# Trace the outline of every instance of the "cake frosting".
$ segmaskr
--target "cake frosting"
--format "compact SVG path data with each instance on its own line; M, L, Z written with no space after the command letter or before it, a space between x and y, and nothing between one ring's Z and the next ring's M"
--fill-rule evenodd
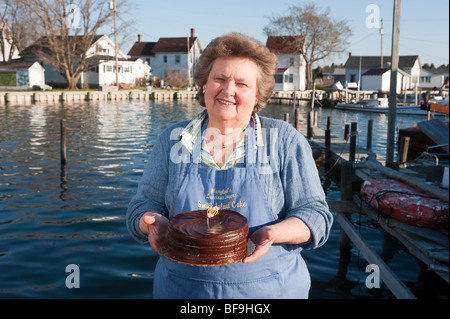
M210 266L215 265L223 265L238 262L247 256L248 223L247 218L236 212L229 210L220 210L219 214L211 218L207 221L207 210L196 210L198 211L186 212L177 215L169 222L167 242L166 258L179 262L192 265Z

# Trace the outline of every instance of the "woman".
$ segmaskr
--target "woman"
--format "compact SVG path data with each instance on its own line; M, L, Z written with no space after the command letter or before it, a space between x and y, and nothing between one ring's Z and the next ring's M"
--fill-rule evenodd
M155 298L307 298L310 286L309 273L300 253L302 249L312 249L323 245L328 237L332 222L332 216L328 208L309 144L303 136L285 122L257 116L273 92L276 57L258 41L238 33L229 33L212 41L203 52L193 78L199 87L199 101L206 109L195 116L194 120L178 123L168 128L160 135L147 164L136 194L130 202L127 214L127 226L132 236L140 243L149 242L153 250L157 252L166 233L169 221L173 216L182 212L201 209L212 203L209 197L214 190L227 190L232 196L232 208L248 218L251 239L256 245L254 252L240 263L223 266L205 267L188 266L160 258L156 267L153 293ZM231 205L230 198L219 201L214 200L214 204Z

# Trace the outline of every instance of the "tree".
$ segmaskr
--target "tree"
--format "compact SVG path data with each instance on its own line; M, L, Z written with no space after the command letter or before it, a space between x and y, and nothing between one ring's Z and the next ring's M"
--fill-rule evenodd
M313 63L334 55L343 53L348 45L347 39L353 34L346 20L335 20L330 17L330 11L328 8L321 13L314 3L310 3L302 7L292 5L286 15L278 15L274 14L269 18L270 22L264 29L264 33L269 36L291 36L297 39L301 39L297 44L299 50L302 54L305 60L306 66L307 87L311 89L313 82L312 67Z
M46 64L50 64L60 71L60 72L67 81L69 89L75 89L79 78L87 66L87 52L94 42L101 27L111 24L115 12L110 9L110 0L74 0L70 1L64 0L28 0L26 2L29 9L38 20L39 25L42 29L43 36L34 44L32 49L38 60ZM126 7L128 0L119 0L116 4L117 10Z
M17 52L21 51L37 39L39 34L39 27L38 27L34 16L32 16L26 4L27 0L4 0L2 5L0 5L0 60L7 61L11 60ZM7 46L4 41L8 41L9 45Z

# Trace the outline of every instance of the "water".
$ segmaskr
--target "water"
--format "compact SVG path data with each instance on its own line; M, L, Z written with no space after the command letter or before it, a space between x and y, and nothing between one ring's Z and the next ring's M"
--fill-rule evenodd
M174 102L159 104L147 102L87 102L71 104L0 105L0 298L152 298L153 275L157 257L147 245L137 244L129 235L125 226L125 215L127 204L136 191L138 181L143 171L146 161L159 132L172 123L191 118L200 109L194 101L181 104ZM339 227L335 221L328 243L320 249L303 252L312 276L311 298L394 298L384 285L377 289L368 289L365 284L367 263L354 247L347 259L339 255ZM398 242L385 235L363 216L354 216L353 221L379 254L391 252L389 265L410 288L417 284L421 266ZM318 109L318 127L325 128L328 115L333 117L332 135L343 136L343 125L357 120L361 133L357 143L365 146L364 129L369 118L374 119L374 151L385 152L387 119L384 114L359 114L330 109ZM60 121L66 118L67 136L67 164L62 167L60 163ZM321 169L324 185L329 199L338 199L340 195L337 183ZM289 111L293 117L292 106L269 105L261 114L281 119ZM410 127L424 118L399 118L398 127ZM66 285L76 284L74 268L65 268L74 264L79 272L79 288L69 289ZM302 125L306 125L307 106L302 106ZM449 297L438 290L435 297Z

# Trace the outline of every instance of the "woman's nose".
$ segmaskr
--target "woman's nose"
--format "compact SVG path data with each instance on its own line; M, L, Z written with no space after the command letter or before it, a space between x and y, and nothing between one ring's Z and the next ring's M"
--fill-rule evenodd
M235 91L236 87L233 81L225 81L222 88L222 92L230 96L234 96L235 95Z

